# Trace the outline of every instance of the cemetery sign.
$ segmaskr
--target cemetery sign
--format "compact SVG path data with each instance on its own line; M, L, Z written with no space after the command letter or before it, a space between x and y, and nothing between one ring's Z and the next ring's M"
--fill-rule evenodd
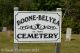
M61 42L61 12L55 11L57 12L45 11L14 11L14 43L41 43L39 42L44 43L49 42L47 43Z

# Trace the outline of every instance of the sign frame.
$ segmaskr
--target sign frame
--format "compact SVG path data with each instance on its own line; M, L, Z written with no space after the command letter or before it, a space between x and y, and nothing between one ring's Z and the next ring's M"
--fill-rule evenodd
M15 22L16 24L15 20L16 18L15 17L17 16L15 16L18 12L31 13L47 13L58 14L59 16L59 25L60 23L59 30L59 37L60 41L54 41L54 43L60 43L61 41L61 25L62 13L61 11L14 11L14 44L15 43L53 43L53 41L27 41L25 42L21 41L17 41L15 42L16 38L15 40L16 35L15 34L16 33L15 29L16 31Z

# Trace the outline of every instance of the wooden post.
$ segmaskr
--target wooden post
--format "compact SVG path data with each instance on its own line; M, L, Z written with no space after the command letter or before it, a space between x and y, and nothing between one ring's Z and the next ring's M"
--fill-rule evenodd
M14 43L14 53L19 53L19 44L18 43ZM14 7L14 11L18 11L20 9L18 7Z
M56 43L56 53L60 53L60 43Z
M56 53L60 53L60 44L62 43L56 43ZM60 12L61 12L61 8L57 8L56 10ZM60 32L61 30L61 23L60 24ZM61 22L63 20L59 21ZM61 36L61 31L60 34ZM61 19L61 17L59 18ZM62 17L62 14L61 15Z

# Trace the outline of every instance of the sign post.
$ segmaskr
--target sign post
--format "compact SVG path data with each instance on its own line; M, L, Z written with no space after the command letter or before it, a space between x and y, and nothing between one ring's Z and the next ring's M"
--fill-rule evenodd
M14 43L56 43L57 49L56 48L56 53L59 53L60 49L59 45L61 44L57 44L61 42L61 21L62 13L60 9L62 8L58 8L57 11L15 11L14 14Z
M56 53L60 53L60 49L61 43L59 42L60 43L56 43ZM61 8L57 8L57 11L59 11L61 15L60 20L61 18L60 23L60 32L61 30L62 19L62 13ZM61 36L61 31L60 34Z
M60 43L56 43L56 53L60 53Z
M19 53L19 47L18 43L14 43L14 53ZM14 14L16 10L17 11L20 9L18 7L14 7ZM15 26L14 25L14 27L15 27ZM14 28L14 30L15 30L15 29ZM15 33L15 32L14 31L14 33Z

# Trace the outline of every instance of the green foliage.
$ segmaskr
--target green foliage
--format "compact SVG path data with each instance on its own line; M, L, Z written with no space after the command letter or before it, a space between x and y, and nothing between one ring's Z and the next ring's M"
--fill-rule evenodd
M80 4L79 6L80 1L78 0L70 0L72 1L66 0L0 0L0 27L4 27L2 26L8 27L8 29L12 29L13 27L13 16L14 12L13 8L16 6L18 6L21 11L52 11L56 9L57 8L62 8L63 13L63 15L65 11L69 6L69 9L68 9L66 14L64 18L63 17L62 28L62 32L65 33L67 27L71 27L73 31L73 33L80 33L80 20L79 22L80 18Z
M42 10L40 11L44 10L47 11L51 11L57 8L60 8L62 6L60 5L64 3L60 0L55 0L57 1L53 0L33 0L33 3L34 1L32 8L33 6L33 10Z

